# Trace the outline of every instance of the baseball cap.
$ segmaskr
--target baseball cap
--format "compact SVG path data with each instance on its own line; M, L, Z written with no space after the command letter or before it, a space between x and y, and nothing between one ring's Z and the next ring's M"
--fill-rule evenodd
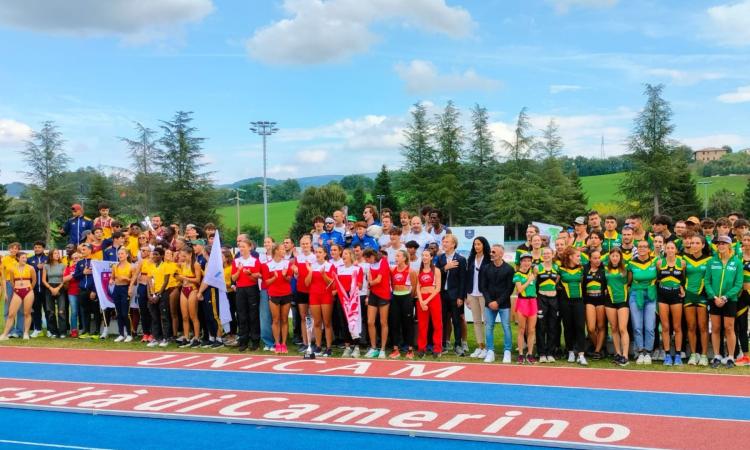
M326 224L331 223L335 223L334 219L330 217L327 217L325 220L325 222Z
M586 223L586 218L583 216L579 216L574 220L574 224L579 225L585 225Z
M693 224L697 225L701 223L699 218L695 216L691 216L687 218L686 222L689 222Z
M527 258L532 258L532 257L531 253L525 252L519 255L519 260L520 260Z
M721 235L723 236L719 236L713 240L718 244L719 243L733 244L732 243L732 241L730 237L725 235Z
M190 244L195 245L201 245L205 246L206 245L206 241L203 239L198 239L190 241Z
M82 210L82 208L80 204L76 203L71 206L71 210L80 211Z
M354 222L358 221L356 220L358 219L354 216L352 215L348 215L350 216L347 216L347 221Z

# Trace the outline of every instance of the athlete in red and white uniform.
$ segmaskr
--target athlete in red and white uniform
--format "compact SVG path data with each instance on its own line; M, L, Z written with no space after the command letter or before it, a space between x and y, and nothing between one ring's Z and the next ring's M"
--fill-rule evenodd
M388 315L391 299L392 292L391 287L391 277L390 268L386 259L381 257L380 253L368 248L363 253L364 258L370 265L370 269L367 277L370 288L368 299L368 333L370 338L371 346L365 357L384 359L386 358L386 347L389 327L388 320ZM381 342L380 349L377 348L377 339L375 322L378 315L380 315L381 335Z
M423 251L421 268L417 276L417 317L418 325L417 356L424 357L426 351L428 328L431 319L433 327L433 353L435 357L440 357L442 350L442 308L440 295L441 277L440 271L434 265L432 256L429 251Z
M393 348L390 358L400 358L400 348L406 349L406 359L414 359L413 345L414 331L414 303L413 298L416 281L416 272L412 271L408 263L408 252L404 249L398 251L395 256L396 265L391 268L391 279L393 290L390 315L391 319L390 327L391 333L391 341Z
M343 357L359 357L359 350L356 346L356 355L352 345L353 343L352 333L349 326L349 317L351 316L360 321L361 313L360 294L364 279L364 270L359 266L354 264L352 249L343 249L341 261L344 263L335 269L337 270L336 278L337 298L341 307L342 317L342 323L345 347ZM361 321L358 327L361 334Z
M310 343L306 324L309 308L309 296L310 288L305 282L308 272L308 263L311 264L316 260L315 254L312 250L312 241L310 235L304 235L299 242L301 251L297 253L294 261L293 268L297 281L296 285L295 302L297 305L301 323L301 333L304 347L307 348Z
M316 354L324 356L330 356L332 352L331 347L333 340L333 335L331 326L332 310L332 289L334 278L336 271L334 265L326 261L326 254L324 248L320 247L315 250L316 260L312 263L307 263L307 274L304 282L309 286L309 298L317 347ZM325 327L326 342L327 346L324 352L320 347L322 340L323 327Z
M277 354L284 354L288 353L286 342L288 334L288 319L292 298L292 289L290 281L293 274L289 260L284 259L285 250L283 246L278 245L274 245L271 252L272 258L263 265L263 281L269 294L269 304L272 320L272 331L275 343L273 351Z

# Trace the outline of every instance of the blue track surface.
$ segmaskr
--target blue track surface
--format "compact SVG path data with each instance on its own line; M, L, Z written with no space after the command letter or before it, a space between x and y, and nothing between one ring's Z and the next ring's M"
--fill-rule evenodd
M468 399L489 404L511 404L519 406L559 408L693 417L750 420L750 398L585 389L493 384L461 383L446 381L435 381L308 375L245 373L151 368L83 367L55 364L23 363L0 363L0 374L5 377L67 381L148 385L319 394L378 397L460 402Z
M190 449L195 448L221 450L243 448L284 450L289 449L323 450L330 449L364 449L373 448L375 444L382 449L439 450L448 449L471 450L485 448L490 444L495 448L522 448L518 446L479 442L348 432L216 423L145 418L139 418L10 409L0 408L0 440L117 449ZM37 446L4 443L0 441L0 448L42 448ZM8 426L16 423L23 426Z

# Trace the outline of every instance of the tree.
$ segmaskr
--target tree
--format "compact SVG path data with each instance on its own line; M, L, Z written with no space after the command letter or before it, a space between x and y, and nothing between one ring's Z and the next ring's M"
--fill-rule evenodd
M11 212L12 199L7 196L7 190L4 184L0 184L0 242L7 242L14 236L10 226Z
M31 182L27 190L30 194L31 201L34 206L29 212L33 214L38 214L45 227L44 239L51 243L53 218L55 213L55 209L62 206L61 197L63 193L63 186L60 181L62 175L65 171L70 160L63 147L64 141L54 122L48 121L42 124L41 130L32 132L31 140L26 142L26 147L22 152L27 169L24 173Z
M513 139L511 141L505 140L501 140L501 146L508 152L508 156L510 160L517 162L528 159L535 142L534 138L529 132L531 127L526 107L523 107L518 115Z
M203 153L201 145L206 139L195 136L197 129L191 125L193 112L177 111L171 121L162 121L161 127L163 134L160 142L164 149L159 159L164 172L165 188L161 195L160 208L167 221L176 221L182 223L195 222L202 224L209 222L217 222L216 205L216 195L210 177L212 173L202 171L206 164L202 162Z
M360 218L364 210L365 206L369 203L363 188L361 187L357 187L352 194L352 199L349 205L349 210L350 214L356 217Z
M671 168L673 145L670 136L674 130L674 126L671 122L672 110L668 102L662 98L663 85L654 86L646 84L644 93L647 98L646 105L634 120L634 127L629 139L628 146L630 153L629 157L632 161L634 166L632 171L623 180L620 186L620 190L627 200L641 212L648 216L661 213L663 201L676 177L674 172Z
M32 193L28 189L23 192L18 200L13 202L9 219L9 225L14 238L23 244L29 244L41 238L50 231L47 223L39 212L39 209L34 207L34 203L32 199Z
M269 188L269 201L276 202L293 200L299 198L301 191L300 183L295 179L288 179L280 183Z
M461 183L459 179L463 147L463 129L460 123L460 113L452 101L448 101L442 113L435 116L435 129L434 138L437 150L437 160L438 164L428 179L427 186L429 190L427 198L435 207L441 209L449 225L452 225L462 203L463 196Z
M486 108L476 104L471 110L471 135L462 177L462 188L465 193L465 200L459 210L462 223L469 225L482 225L487 224L485 217L490 208L487 189L493 178L492 174L496 170L497 162L495 155L492 132L489 128L489 116Z
M114 204L114 195L113 184L107 177L100 173L97 173L90 181L87 196L88 203L91 207L87 208L92 212L90 214L95 215L94 211L98 210L99 205L103 203L112 208Z
M374 186L372 190L374 202L376 200L378 195L383 195L382 202L378 201L378 205L382 204L382 208L389 208L398 214L399 208L399 204L398 200L394 195L391 188L391 179L388 171L385 165L383 165L374 182Z
M669 190L664 197L663 208L663 213L676 217L690 217L688 216L699 214L701 207L697 193L697 185L689 166L692 150L677 147L671 156L670 172L674 173L673 181L670 186Z
M131 160L131 166L133 173L133 184L136 194L136 198L130 201L137 203L139 215L146 215L150 213L154 203L153 198L162 182L162 178L155 164L163 158L162 150L158 147L158 141L155 137L155 131L145 127L140 122L135 122L136 135L135 139L120 138L128 147Z
M548 125L542 130L542 136L537 147L542 158L547 159L552 158L556 159L560 157L564 146L562 139L559 133L559 127L553 117L548 123Z
M404 131L405 142L402 146L402 154L404 158L404 168L405 172L399 187L405 198L407 205L413 208L419 208L426 203L429 190L427 186L431 170L437 165L437 158L435 150L431 145L430 140L432 126L427 116L426 105L417 102L411 112L411 122Z
M725 188L723 188L718 190L711 195L709 201L709 214L713 217L726 217L729 213L737 211L741 208L742 200L733 192Z
M503 167L503 172L499 177L496 190L491 194L491 202L492 208L488 216L488 221L514 226L514 239L518 240L520 226L528 223L533 220L545 220L545 215L549 213L547 193L542 189L540 177L531 171L516 176L512 175L512 164L506 163Z
M742 206L741 208L745 216L746 217L750 217L750 177L748 177L746 188L745 188L743 196Z
M295 221L289 232L292 238L296 240L311 230L313 218L316 216L326 217L332 214L334 210L340 209L346 204L347 200L346 192L337 184L330 184L322 187L308 187L302 194L295 215Z
M371 191L373 187L373 181L371 178L364 175L347 175L342 178L339 182L342 188L346 190L347 192L352 193L356 188L361 187L366 191Z

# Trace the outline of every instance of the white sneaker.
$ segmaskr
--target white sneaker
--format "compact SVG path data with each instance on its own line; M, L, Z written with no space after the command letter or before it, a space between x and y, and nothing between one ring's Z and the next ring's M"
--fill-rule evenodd
M38 330L34 330L30 335L29 334L30 338L38 338L41 333L42 332ZM26 339L26 337L23 338Z
M483 360L483 362L487 363L491 363L495 361L495 354L493 350L486 350L486 354Z
M24 333L23 338L23 340L28 340L30 339L30 335L28 333Z
M350 347L346 347L342 355L342 357L347 358L352 356L352 348Z
M487 349L482 349L477 357L477 358L482 359L484 359L486 357L487 353Z
M57 337L56 335L50 334L49 333L48 338L52 339L56 339Z
M163 348L168 346L169 345L169 341L165 339L158 344L158 346Z
M133 337L131 335L127 335L129 336L125 337L124 341L125 343L129 343L133 341Z
M360 351L359 346L354 346L354 348L351 354L351 357L354 358L359 358L360 356Z
M552 356L547 356L547 362L549 363L553 363L555 362L555 358Z
M56 337L51 333L52 332L48 330L46 333L46 334L48 338L51 338Z
M650 355L646 354L644 357L643 362L644 365L651 365L652 363L652 359Z
M573 351L569 351L568 359L567 362L570 363L575 363L576 361L576 357L574 352Z
M124 341L125 339L125 337L121 335L114 339L114 340L115 343L119 343Z
M385 359L387 358L386 351L382 349L379 351L378 358L379 359Z
M481 351L482 350L478 347L470 354L470 358L478 358Z
M159 344L158 341L154 340L151 341L147 343L147 347L154 348L152 347L156 347Z
M644 364L645 357L644 353L639 353L638 358L637 356L636 363L637 365L641 365Z
M652 360L658 360L659 356L659 350L657 349L655 349L650 356L651 356Z
M378 350L373 348L370 348L367 352L364 357L367 358L372 358L377 357L378 353Z
M588 363L584 355L585 354L580 354L577 361L579 365L586 366L588 365Z
M660 350L659 353L659 359L660 361L664 361L666 357L666 351L664 350Z
M264 352L272 351L272 348L269 346L264 346L263 349Z
M511 352L507 350L505 350L504 353L502 363L507 364L511 363Z
M108 336L108 332L106 331L105 331L101 333L100 338L100 339L105 340L106 340Z
M539 362L542 363L547 363L547 357L545 355L541 355L539 359Z
M687 364L690 365L697 365L698 361L699 358L697 353L693 352L690 357Z
M469 350L468 342L464 341L462 343L462 349L464 353L467 353Z

